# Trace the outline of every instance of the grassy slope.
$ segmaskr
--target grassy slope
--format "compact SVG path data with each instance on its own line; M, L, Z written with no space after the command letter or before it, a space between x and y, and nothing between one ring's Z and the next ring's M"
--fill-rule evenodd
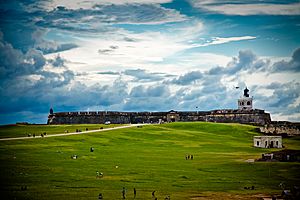
M106 132L54 138L42 138L23 141L1 141L0 146L0 158L1 188L3 195L10 197L22 197L22 199L97 199L99 192L103 193L105 199L121 199L121 189L126 186L128 199L132 199L133 187L137 188L137 199L151 199L151 193L154 189L159 199L163 199L164 195L170 194L172 199L188 199L193 196L223 192L235 194L260 193L275 193L280 191L278 184L283 181L289 186L297 183L300 179L299 175L300 163L245 163L246 159L260 157L261 153L275 150L252 148L252 137L258 134L253 131L254 127L250 126L231 124L197 123L172 123L172 124L144 126L143 128L134 128L117 130ZM300 140L296 139L284 139L285 146L294 149L300 149ZM104 178L96 179L96 170L104 173ZM194 160L185 160L185 154L194 154ZM256 186L254 191L244 190L243 186ZM69 159L72 154L78 154L78 160ZM28 191L20 191L21 185L27 185ZM93 153L89 152L91 145L96 149Z
M45 132L48 134L56 134L63 133L67 130L70 132L76 132L76 128L82 131L85 131L87 127L89 131L90 130L95 130L101 128L99 127L103 127L103 129L108 128L119 126L121 126L121 124L112 124L108 125L100 124L82 124L62 125L23 125L17 124L19 125L1 125L0 128L0 138L21 137L25 137L29 134L34 135L32 134L39 135L40 135Z

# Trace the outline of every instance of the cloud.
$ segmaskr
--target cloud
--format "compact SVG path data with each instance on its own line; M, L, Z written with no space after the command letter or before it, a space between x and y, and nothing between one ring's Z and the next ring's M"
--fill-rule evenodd
M43 55L41 51L34 49L30 49L25 53L15 48L9 43L2 39L0 43L0 59L1 63L0 68L0 90L1 92L0 109L3 113L27 111L34 112L44 107L43 103L47 102L47 99L41 100L46 95L56 90L69 84L74 78L74 73L65 67L63 58L57 57L51 60L47 60Z
M0 40L0 59L1 63L0 68L0 74L1 80L14 78L14 77L22 75L22 76L32 74L36 72L36 71L40 71L44 65L45 65L46 61L41 52L34 49L30 49L24 54L19 50L15 49L11 44L6 42L2 40L1 42Z
M100 72L97 72L97 74L108 75L120 75L120 73L119 72L109 71L104 71Z
M222 44L236 41L251 40L255 39L257 37L251 36L242 36L238 37L226 37L228 38L214 37L210 40L212 41L207 41L206 43L202 44L195 44L192 46L197 47L201 47L213 45Z
M244 71L250 74L255 73L261 71L269 71L270 61L271 60L258 58L251 50L240 50L239 53L237 57L233 57L231 61L228 63L226 67L218 66L210 69L207 73L211 75L224 74L232 75L240 72Z
M204 1L192 0L191 1L192 5L197 8L206 10L227 15L238 15L242 16L253 15L300 15L300 3L284 3L286 4L281 3L281 4L276 2L256 3L245 3L245 1L240 1L240 0L233 2L229 1L228 3L226 2L221 2L221 3L215 0Z
M274 63L274 65L272 66L270 71L274 73L284 72L285 71L296 72L300 72L300 48L299 48L295 50L290 60L291 61L285 61L283 60L279 62Z
M169 81L166 81L166 83L168 83L180 85L188 85L196 81L201 79L203 76L201 72L199 71L192 71L180 76L177 78L175 78Z
M271 111L275 116L277 116L281 115L281 120L285 119L286 120L291 120L295 121L295 118L298 122L300 119L299 111L300 109L300 103L299 99L300 95L300 83L296 81L291 81L289 82L283 83L277 82L273 82L267 85L261 86L263 85L257 85L257 90L267 89L272 91L272 92L271 96L263 94L259 95L256 95L255 99L260 105L261 106L267 110Z
M164 85L155 85L153 86L146 87L144 86L137 86L133 88L132 89L130 93L130 97L141 97L145 98L150 97L165 97L170 95L169 88Z
M59 6L63 6L69 9L74 9L72 10L81 9L89 9L93 8L97 5L110 5L115 4L113 5L140 4L157 4L168 3L172 1L173 0L121 0L123 1L117 0L100 0L102 1L96 0L91 0L87 1L83 0L71 0L73 1L65 0L51 0L53 1L48 1L39 3L45 8L45 9L50 10L57 8Z
M127 98L123 107L124 110L129 110L152 111L156 111L169 110L175 107L177 102L176 102L171 95L170 91L168 86L164 85L158 85L144 86L140 85L131 89L128 98Z
M254 94L257 108L266 108L273 113L286 116L290 113L295 119L292 108L298 110L299 96L297 92L299 81L299 50L296 50L290 58L285 58L281 61L259 57L253 50L241 50L233 57L210 53L211 49L216 49L220 52L227 48L229 43L238 48L250 40L256 40L248 47L254 47L257 37L249 33L233 35L222 36L220 31L213 34L214 22L187 12L161 5L171 0L77 1L11 1L1 2L0 35L0 113L11 119L19 114L23 120L26 114L44 116L39 122L46 122L46 113L51 105L57 111L100 110L158 111L177 110L208 110L220 108L236 108L236 99L240 94L234 86L248 86ZM216 7L231 4L238 6L248 5L239 0L220 2L205 0L201 6ZM241 10L248 15L249 11ZM289 108L285 111L282 105Z
M73 43L61 43L61 44L54 41L45 40L44 37L47 32L45 29L37 28L36 29L31 35L31 36L33 40L34 48L38 49L36 50L41 50L44 54L55 53L72 49L77 47L79 46Z
M157 4L118 4L120 5L111 4L109 5L96 5L91 8L83 9L75 9L75 10L65 7L61 6L54 9L48 12L41 12L39 17L36 23L39 26L47 28L57 28L62 30L84 32L89 32L93 33L101 31L102 32L112 31L117 28L110 26L116 24L163 24L173 22L181 22L187 20L187 17L176 10L172 9L165 8Z
M159 73L152 73L142 69L128 69L123 72L124 75L132 76L135 77L135 81L158 81L164 79L165 74Z
M99 5L94 8L98 10L105 16L109 16L109 18L105 19L108 23L127 24L160 24L172 22L180 22L186 20L187 18L179 12L175 10L165 8L155 4L126 4L122 5L104 5L106 6Z

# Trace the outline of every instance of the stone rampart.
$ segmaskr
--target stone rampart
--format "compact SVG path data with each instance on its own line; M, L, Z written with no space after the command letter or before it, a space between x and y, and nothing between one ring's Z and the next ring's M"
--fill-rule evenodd
M105 111L79 112L61 112L49 114L48 119L48 124L103 124L108 121L115 124L143 123L155 123L166 122L183 121L187 122L198 121L219 122L230 123L238 123L258 125L262 125L269 124L271 121L270 114L258 109L252 110L237 110L230 109L226 110L200 111L174 111L172 110L168 112L127 112Z
M289 122L285 121L272 121L272 123L264 125L263 127L260 127L260 132L261 132L268 135L284 135L291 136L300 135L300 124L298 123Z

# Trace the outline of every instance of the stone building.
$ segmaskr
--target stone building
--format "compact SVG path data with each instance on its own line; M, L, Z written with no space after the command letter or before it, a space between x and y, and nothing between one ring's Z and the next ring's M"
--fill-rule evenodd
M282 137L280 136L254 136L253 140L254 146L254 147L265 148L282 148Z

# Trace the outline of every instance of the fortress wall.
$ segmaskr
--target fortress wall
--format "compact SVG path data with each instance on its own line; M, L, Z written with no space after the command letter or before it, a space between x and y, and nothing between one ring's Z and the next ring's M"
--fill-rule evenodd
M167 122L171 120L176 121L190 122L195 121L207 121L211 122L232 123L241 123L246 124L263 125L271 123L270 113L266 113L262 110L219 110L215 110L213 111L201 111L179 112L174 111L166 112L120 112L110 111L88 112L63 112L50 114L48 117L48 124L103 124L107 121L116 124L143 123L158 123L161 121Z

